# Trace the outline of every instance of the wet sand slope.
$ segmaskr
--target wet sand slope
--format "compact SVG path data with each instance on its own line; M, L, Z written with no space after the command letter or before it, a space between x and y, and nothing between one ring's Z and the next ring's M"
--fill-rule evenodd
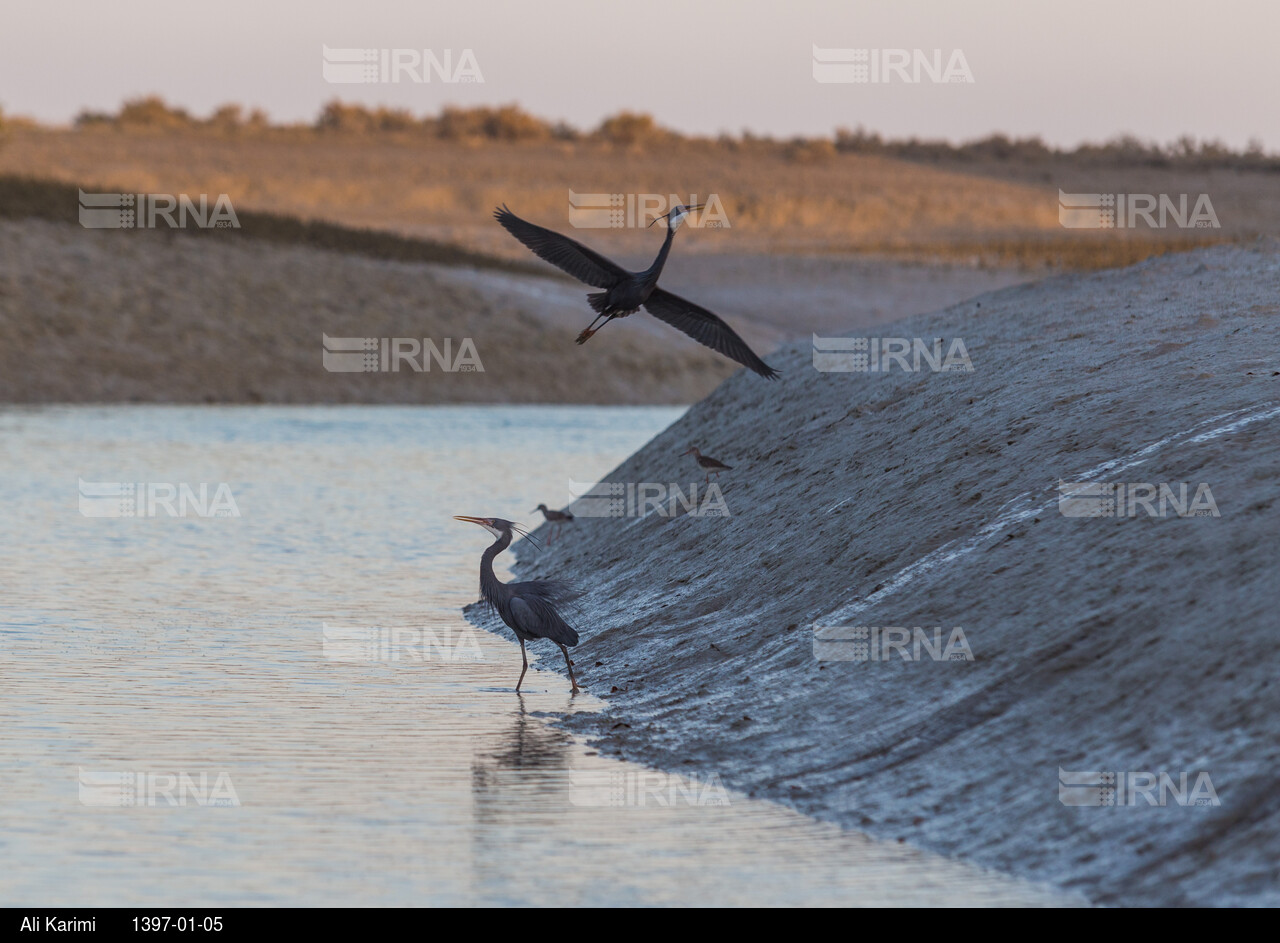
M588 587L576 660L588 688L613 702L611 713L569 721L611 751L665 768L714 770L732 787L788 803L810 814L1084 892L1095 901L1127 904L1280 903L1274 862L1280 859L1280 696L1276 614L1280 606L1280 243L1262 242L1151 260L1131 268L1009 288L876 333L964 340L974 372L818 372L810 344L792 344L771 358L785 374L777 385L738 373L607 477L614 483L703 483L682 452L692 444L735 467L721 481L728 518L687 513L593 518L589 498L577 502L575 527L539 555L522 550L519 574L570 576ZM1075 516L1081 505L1059 505L1059 481L1190 486L1208 485L1218 516L1149 515ZM974 660L934 660L926 649L842 662L814 639L815 627L959 629ZM1219 804L1183 805L1175 791L1154 807L1131 788L1162 772L1193 786L1205 772ZM1121 773L1111 793L1072 774Z

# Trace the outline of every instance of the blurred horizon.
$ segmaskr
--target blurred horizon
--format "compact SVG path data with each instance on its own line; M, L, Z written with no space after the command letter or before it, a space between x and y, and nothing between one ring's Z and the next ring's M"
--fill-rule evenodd
M684 135L830 136L837 128L861 127L886 137L966 142L995 134L1040 138L1051 147L1066 148L1128 136L1164 145L1187 136L1237 149L1280 150L1280 114L1255 107L1261 95L1280 84L1280 65L1269 48L1280 24L1280 7L1244 0L1208 7L1187 2L1079 3L1064 14L1044 4L994 2L964 7L937 2L845 4L811 0L782 8L764 2L713 0L693 7L657 0L634 12L575 0L551 0L537 7L501 0L464 5L398 0L353 12L336 2L259 4L230 0L211 11L136 0L105 10L66 0L7 9L0 17L0 110L46 123L69 124L81 111L113 111L124 101L155 95L201 116L228 102L264 111L274 124L310 123L332 99L429 115L446 107L518 105L532 115L586 129L621 111L642 112ZM815 79L815 50L920 50L948 62L958 50L971 81L883 81L825 83ZM476 81L413 81L334 84L322 75L323 49L426 50L456 67L469 49Z

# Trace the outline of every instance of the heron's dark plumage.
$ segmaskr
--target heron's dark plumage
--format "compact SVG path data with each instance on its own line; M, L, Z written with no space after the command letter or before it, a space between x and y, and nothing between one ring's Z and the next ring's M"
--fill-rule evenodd
M504 583L496 577L493 568L493 560L511 544L512 532L509 528L482 555L480 581L481 595L515 633L526 640L543 638L570 646L578 645L579 635L557 611L557 606L571 601L577 594L569 584L554 580L538 580L510 583Z
M562 652L574 694L579 691L567 646L578 645L579 635L560 614L559 606L578 595L568 584L554 580L533 580L507 584L498 579L493 570L493 560L511 544L514 532L531 539L528 533L512 522L504 519L456 516L456 520L478 524L497 537L495 543L485 550L481 560L480 585L482 598L499 613L504 623L513 630L520 644L522 657L522 670L515 689L518 694L528 666L525 642L534 639L547 639L556 643Z
M525 635L526 639L543 638L572 647L579 643L579 636L576 630L565 621L556 608L557 604L562 604L572 597L560 594L552 581L529 581L529 582L509 584L514 593L509 603L509 614L503 614L504 619L517 633Z
M681 331L700 343L742 364L767 379L775 379L779 373L762 361L739 336L720 318L706 309L677 295L656 287L643 306L651 314Z
M598 288L608 288L629 273L619 265L574 240L548 229L528 222L515 215L504 205L493 213L496 220L512 235L542 259L556 266L580 281Z
M675 230L669 223L663 246L653 264L643 272L633 273L569 237L518 218L505 204L495 211L495 219L512 235L537 255L580 281L603 290L587 294L588 302L597 315L606 319L628 316L643 307L656 317L681 331L696 341L741 364L767 379L775 379L779 373L762 361L727 323L705 308L657 287L657 282L671 247ZM595 332L590 327L577 338L582 344Z

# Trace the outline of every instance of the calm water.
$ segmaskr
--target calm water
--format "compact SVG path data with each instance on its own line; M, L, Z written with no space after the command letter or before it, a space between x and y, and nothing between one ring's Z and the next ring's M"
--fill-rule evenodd
M680 410L558 407L336 408L86 407L0 411L0 587L0 766L6 784L0 806L0 905L248 905L606 904L958 904L1062 902L1037 888L907 848L813 822L781 807L727 793L716 779L675 780L600 756L550 723L565 711L602 709L590 696L571 699L561 672L530 672L522 698L511 692L520 666L516 642L469 627L459 610L476 597L478 557L490 538L451 514L501 515L532 523L535 503L568 504L570 481L594 481L679 415ZM181 518L143 499L132 516L85 516L128 508L95 487L116 481L189 485L208 483L206 510L224 482L239 516L205 516L189 501ZM559 653L531 651L553 669Z

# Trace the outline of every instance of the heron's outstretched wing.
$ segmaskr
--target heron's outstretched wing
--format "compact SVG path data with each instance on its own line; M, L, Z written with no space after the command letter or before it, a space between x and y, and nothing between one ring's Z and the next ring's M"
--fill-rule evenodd
M656 287L643 306L654 316L678 329L700 343L740 363L767 379L775 379L779 373L762 361L738 334L716 315L704 308L670 292Z
M506 230L538 256L586 284L599 288L608 288L630 273L615 263L572 239L548 229L528 222L513 214L505 205L495 210L494 217Z

